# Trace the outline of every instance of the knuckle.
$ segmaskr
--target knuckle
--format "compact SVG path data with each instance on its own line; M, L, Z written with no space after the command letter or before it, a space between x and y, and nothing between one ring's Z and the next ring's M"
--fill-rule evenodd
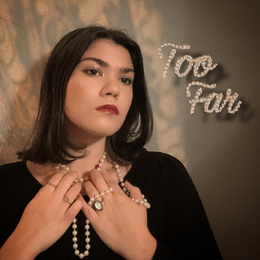
M121 193L117 195L117 199L119 203L121 203L125 202L126 198L127 198L124 193L122 195Z

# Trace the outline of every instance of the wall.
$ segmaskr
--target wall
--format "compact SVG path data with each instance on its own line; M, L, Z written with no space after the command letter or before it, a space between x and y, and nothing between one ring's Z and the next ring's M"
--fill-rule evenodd
M39 91L39 84L43 66L50 50L59 39L70 30L90 24L97 24L128 29L134 34L143 51L148 82L155 118L155 134L148 146L149 149L164 151L177 157L185 164L199 192L224 259L248 259L253 260L260 259L260 228L259 223L260 215L259 202L260 196L259 157L259 121L259 85L260 75L258 65L260 57L259 17L260 5L257 0L247 1L220 1L154 0L87 0L40 0L36 1L28 0L0 0L0 163L16 161L15 151L22 147L31 128L36 114ZM186 97L186 86L193 80L200 80L208 84L217 83L215 90L203 89L203 96L207 96L214 91L225 94L228 87L239 94L238 100L244 102L238 112L232 115L228 114L225 107L221 113L203 113L203 104L196 105L194 114L190 114L190 101L199 87L191 87L192 97ZM202 78L196 78L191 71L186 77L178 78L174 72L174 64L182 55L190 55L194 58L203 55L209 55L218 66ZM166 42L191 46L190 50L177 50L176 56L172 61L165 80L162 74L171 47L164 48L162 52L164 58L160 60L157 53L160 45Z

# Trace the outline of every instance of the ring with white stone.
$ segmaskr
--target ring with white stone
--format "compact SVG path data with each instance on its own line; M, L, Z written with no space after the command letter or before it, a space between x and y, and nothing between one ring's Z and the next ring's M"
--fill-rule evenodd
M90 198L90 199L88 203L89 205L93 207L93 205L94 201L95 201L99 198L101 198L101 202L103 202L103 196L107 195L108 193L113 192L113 188L108 188L110 189L106 190L103 192L94 196L95 197Z
M102 201L96 200L92 202L92 208L97 211L102 211L103 209L103 199Z

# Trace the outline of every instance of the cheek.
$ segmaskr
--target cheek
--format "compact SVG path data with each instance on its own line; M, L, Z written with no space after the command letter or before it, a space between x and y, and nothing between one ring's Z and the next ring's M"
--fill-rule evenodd
M94 91L94 89L92 88L86 87L92 84L90 83L92 82L85 82L79 78L71 78L69 82L68 83L66 93L65 106L70 106L74 105L77 107L81 105L86 105L86 103L89 103L93 98L95 94Z
M73 79L73 76L69 81L67 86L66 95L65 104L66 106L70 106L71 103L75 103L82 94L81 93L81 88L79 86L80 84L81 83L76 80Z

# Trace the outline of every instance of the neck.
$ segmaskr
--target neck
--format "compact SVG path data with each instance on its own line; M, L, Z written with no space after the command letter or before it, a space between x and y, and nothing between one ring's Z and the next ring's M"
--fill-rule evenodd
M76 160L68 165L70 170L78 171L79 175L79 179L87 177L89 171L93 169L97 165L105 151L105 138L103 142L99 142L88 146L87 151L87 156L84 158ZM51 164L39 165L41 164L34 163L28 160L26 163L28 169L31 173L37 180L37 181L43 185L45 185L50 178L56 173L54 169L55 165ZM115 169L112 163L111 163L106 160L103 164L102 168L113 175L115 175ZM131 163L127 166L121 166L120 171L123 178L131 168Z
M78 172L81 178L86 172L88 172L94 168L97 164L101 158L104 153L105 149L105 139L103 139L98 142L94 143L93 143L86 148L86 155L84 158L80 159L78 159L68 165L70 169L70 170L74 170ZM105 162L104 164L104 168L108 167L109 162Z

